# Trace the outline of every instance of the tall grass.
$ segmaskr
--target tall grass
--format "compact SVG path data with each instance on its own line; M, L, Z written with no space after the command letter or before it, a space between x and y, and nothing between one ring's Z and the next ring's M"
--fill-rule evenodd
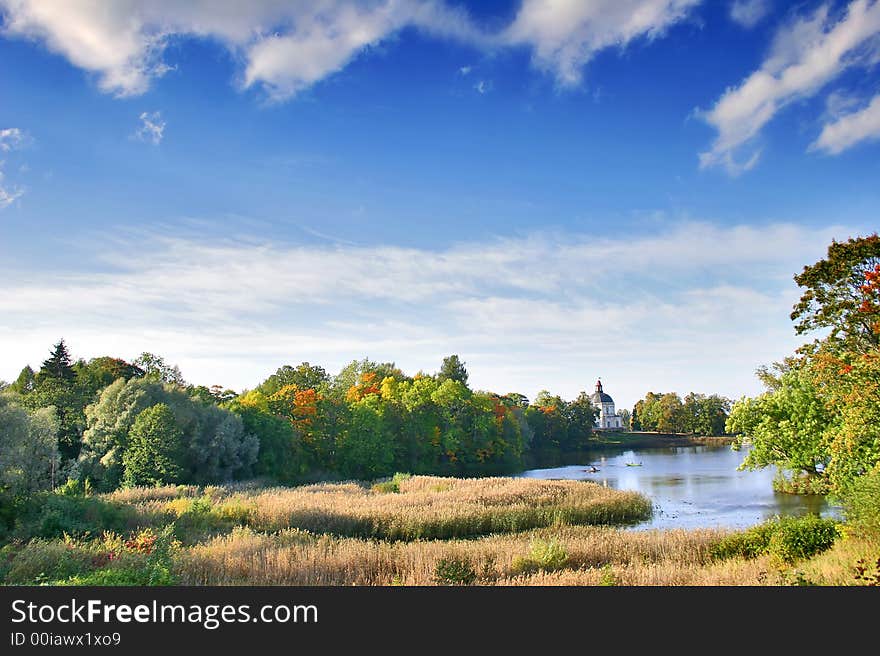
M279 487L240 491L215 488L210 497L214 514L237 519L242 524L261 531L275 531L291 528L343 536L391 540L446 539L515 532L554 525L592 525L633 523L650 517L652 509L648 498L634 492L623 492L582 481L548 481L499 477L475 479L462 479L428 476L396 477L393 488L355 482L318 484L292 488ZM191 490L184 488L176 498L167 488L158 488L152 493L124 492L118 498L129 499L145 513L179 516L192 505Z
M517 534L489 536L472 540L422 540L407 542L391 542L308 534L298 530L286 530L273 534L260 534L243 527L181 553L176 572L183 584L253 585L436 585L438 567L451 562L469 565L476 574L478 584L542 584L548 575L540 566L530 575L522 575L522 558L536 558L536 544L553 544L552 554L565 554L564 559L549 558L552 568L564 568L564 577L581 577L586 584L599 584L601 569L608 564L625 571L655 570L652 579L662 584L691 579L700 568L711 564L711 549L724 535L719 530L630 532L608 527L579 527L570 526L540 529ZM729 564L718 568L732 569Z

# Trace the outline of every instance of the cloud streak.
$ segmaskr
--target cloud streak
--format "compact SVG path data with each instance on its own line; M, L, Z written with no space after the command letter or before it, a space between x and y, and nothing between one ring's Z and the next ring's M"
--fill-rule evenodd
M102 274L1 272L8 285L0 300L0 359L14 370L0 371L0 378L15 377L24 353L36 365L47 347L62 335L83 354L135 356L143 349L158 352L177 363L193 381L248 388L283 363L319 362L331 370L359 357L394 360L408 371L435 370L443 356L456 351L469 363L476 386L534 394L544 385L573 396L600 372L616 380L619 394L640 396L649 388L677 385L736 394L755 386L753 368L790 352L797 344L787 316L797 296L791 276L805 264L820 258L831 239L850 234L843 228L808 229L792 225L722 227L706 223L681 223L655 235L615 240L580 234L542 235L434 250L395 247L331 246L319 248L288 244L198 240L167 236L121 240L112 254L98 254Z
M836 155L863 141L880 139L880 94L878 94L862 109L842 115L832 122L826 124L818 138L811 146L810 150L822 150L831 155Z
M27 145L30 141L29 135L24 131L19 128L4 128L0 130L0 153L10 153ZM5 161L0 159L0 211L10 206L24 194L24 189L17 185L10 185L5 181L6 177L3 169L5 165Z
M727 89L711 109L696 113L719 132L710 149L699 155L701 169L721 165L734 175L753 168L761 151L753 144L762 129L779 112L793 102L814 96L831 81L850 68L872 62L880 52L880 4L874 0L853 0L839 19L831 15L829 7L825 4L808 16L799 18L778 32L770 53L761 66L737 86Z
M671 26L685 18L690 10L699 4L699 0L524 0L515 19L501 37L504 42L511 45L526 45L533 48L533 64L539 68L553 73L560 87L568 87L580 84L582 77L582 68L601 50L612 47L623 48L640 37L649 40L662 36Z

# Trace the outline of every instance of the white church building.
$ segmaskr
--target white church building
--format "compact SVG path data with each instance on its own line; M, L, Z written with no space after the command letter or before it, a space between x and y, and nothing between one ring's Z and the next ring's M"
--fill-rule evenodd
M595 429L615 430L619 430L623 428L621 417L615 412L615 405L612 397L603 392L601 380L597 380L595 391L591 396L590 400L593 406L599 409L599 415L594 425Z

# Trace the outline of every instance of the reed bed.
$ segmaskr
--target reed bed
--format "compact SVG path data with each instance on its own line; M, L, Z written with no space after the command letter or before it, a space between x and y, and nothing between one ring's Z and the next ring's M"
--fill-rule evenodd
M290 528L342 536L391 540L448 539L517 532L554 525L612 525L633 523L651 517L651 502L639 493L619 491L583 481L548 481L500 477L473 479L461 479L430 476L415 476L399 482L399 492L384 492L360 482L326 483L291 488L279 487L237 491L223 488L206 489L198 505L191 488L156 488L142 492L126 491L119 493L117 500L131 503L150 516L180 517L197 507L212 513L218 518L218 528L227 520L261 531L277 531Z
M473 570L476 585L598 585L609 581L609 568L613 568L614 582L626 586L637 580L652 581L648 585L690 585L708 564L718 580L733 581L741 576L753 585L760 569L749 565L711 564L710 550L725 534L717 530L628 532L609 527L569 526L535 530L516 534L489 536L473 540L425 540L393 542L310 534L299 530L286 530L270 535L242 528L184 551L177 561L178 574L184 585L435 585L447 582L437 578L438 565L445 561L468 563ZM535 571L522 574L523 564L534 554L536 544L556 544L565 559L552 565L558 572Z
M609 489L589 482L573 481L546 481L498 477L477 479L461 479L426 476L417 476L399 482L399 493L380 492L356 483L312 485L300 488L276 488L246 497L256 507L252 526L261 530L296 528L322 533L389 540L446 539L479 536L494 533L508 533L561 524L626 524L649 518L652 511L650 501L640 494Z

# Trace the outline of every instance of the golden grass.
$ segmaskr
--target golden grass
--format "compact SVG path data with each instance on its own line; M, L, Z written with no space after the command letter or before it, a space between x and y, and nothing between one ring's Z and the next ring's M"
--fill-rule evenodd
M180 557L178 566L182 584L194 585L436 585L437 564L444 559L469 561L478 577L477 584L538 585L599 585L611 565L620 584L645 579L656 585L690 584L710 562L709 550L724 534L718 530L629 532L609 527L577 527L569 526L540 529L511 535L495 535L472 540L422 540L407 542L394 542L312 535L302 531L288 530L269 535L241 529L186 550ZM536 540L555 540L568 556L562 573L536 573L530 576L518 575L517 561L529 555ZM715 579L734 580L745 569L755 581L759 568L746 564L738 568L730 564L720 564Z
M651 502L640 494L615 490L584 481L552 481L502 477L471 479L415 476L399 482L400 493L382 492L358 482L328 483L289 488L279 487L240 491L218 487L206 491L217 516L240 517L241 522L257 530L274 531L290 528L347 536L394 540L445 539L514 532L561 524L625 524L648 518L651 513ZM107 496L112 500L131 503L149 515L175 517L192 507L193 491L190 487L124 490Z

